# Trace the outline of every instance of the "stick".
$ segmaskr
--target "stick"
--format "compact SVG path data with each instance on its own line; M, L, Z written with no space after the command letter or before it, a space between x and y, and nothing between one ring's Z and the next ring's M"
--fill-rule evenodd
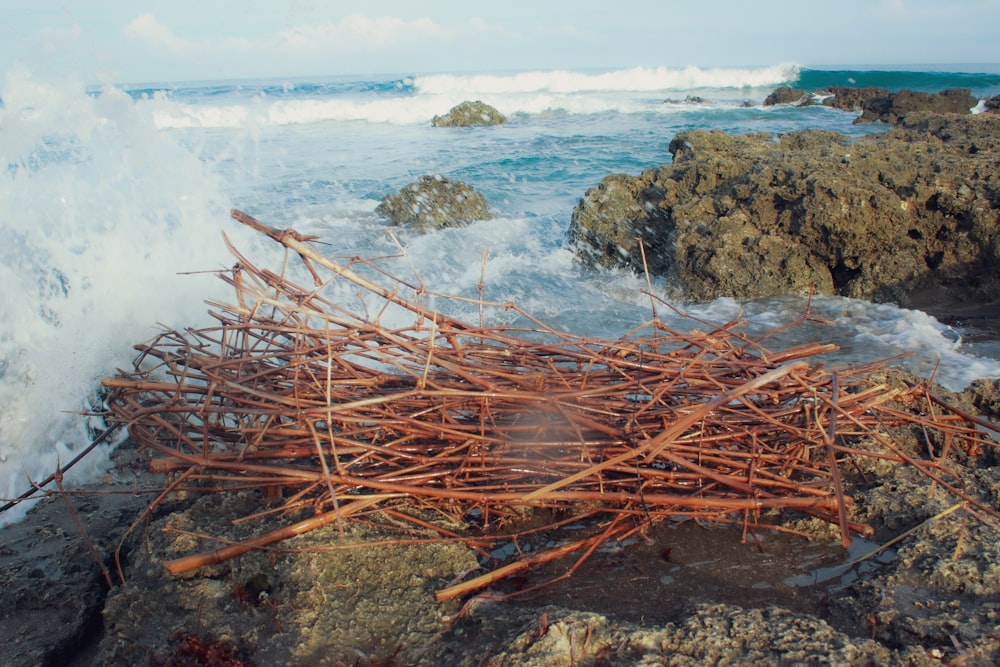
M340 506L339 511L331 511L274 531L242 543L191 556L164 562L164 567L172 574L178 574L208 565L217 564L256 548L260 548L291 537L297 536L335 522L341 518L378 504L382 498L356 500L347 505Z

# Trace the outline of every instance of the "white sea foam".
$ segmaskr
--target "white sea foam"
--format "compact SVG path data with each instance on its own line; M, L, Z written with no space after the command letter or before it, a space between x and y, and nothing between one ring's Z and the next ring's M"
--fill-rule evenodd
M205 309L201 301L222 282L212 276L181 276L179 272L222 268L232 262L220 241L219 227L226 221L228 204L218 180L195 157L161 133L127 95L114 89L90 96L75 82L38 80L26 69L11 69L0 91L0 211L0 286L0 498L15 497L46 476L89 442L86 419L70 412L88 408L103 378L130 364L132 345L152 336L156 322L178 327L197 321ZM67 480L92 478L106 460L99 453L71 472ZM12 520L19 512L0 514L0 523Z
M795 78L799 70L797 65L777 65L753 69L637 68L593 74L564 71L539 71L502 75L437 75L414 77L411 94L397 95L367 91L342 91L315 97L289 95L290 87L270 95L262 92L248 100L242 97L223 103L192 103L177 99L169 93L157 92L141 102L161 128L245 128L259 126L311 124L329 121L361 121L402 125L428 123L434 115L442 114L461 101L476 99L492 105L505 114L535 114L555 110L576 114L589 114L607 112L630 113L649 111L669 113L677 110L671 106L661 104L664 96L676 91L695 91L706 97L723 101L753 89L758 92Z
M836 296L817 296L809 305L804 297L789 296L741 303L730 298L722 298L711 303L685 307L692 315L720 324L733 319L746 319L746 331L753 335L762 335L801 319L807 311L825 324L806 323L791 328L785 334L769 338L767 344L772 349L808 342L835 342L840 349L826 357L832 363L859 364L899 357L895 363L908 368L922 377L932 377L942 386L955 391L962 391L975 379L1000 377L1000 361L975 355L964 347L961 332L922 311Z
M546 92L566 94L607 91L628 92L664 92L704 88L737 89L779 85L797 78L800 67L791 63L760 68L708 68L689 67L681 69L640 67L599 73L586 73L567 71L535 71L504 75L436 75L415 77L414 86L421 93L451 95L458 93L470 97L487 94L504 94Z

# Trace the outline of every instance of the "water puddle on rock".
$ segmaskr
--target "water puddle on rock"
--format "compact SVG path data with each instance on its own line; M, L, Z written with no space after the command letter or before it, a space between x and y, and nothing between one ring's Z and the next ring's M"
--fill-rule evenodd
M622 620L662 623L677 620L692 603L723 603L748 607L779 606L801 613L823 615L824 602L831 592L875 571L894 558L895 552L890 549L865 559L878 545L856 537L848 550L839 543L816 544L802 537L761 529L743 539L742 529L731 526L709 526L690 521L659 524L648 532L648 541L637 540L630 545L602 547L589 557L570 577L512 598L511 603L537 606L552 604L614 616ZM579 556L571 556L506 581L500 586L504 592L523 590L564 573Z

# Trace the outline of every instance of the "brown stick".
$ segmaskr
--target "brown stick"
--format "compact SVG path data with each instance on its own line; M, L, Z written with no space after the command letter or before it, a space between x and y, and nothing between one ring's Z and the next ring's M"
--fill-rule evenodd
M592 477L609 467L620 464L645 454L645 462L648 463L675 439L679 437L689 428L718 407L780 378L796 370L804 369L808 364L799 361L787 364L762 375L702 405L670 426L659 435L636 448L636 449L607 460L527 494L526 500L549 494L586 477Z
M531 555L487 573L461 583L453 585L435 592L435 601L442 602L457 598L469 592L482 588L511 575L553 560L591 545L595 541L594 536L561 545L541 552L537 552Z
M339 511L332 511L301 521L239 544L217 549L212 551L165 562L164 567L172 574L178 574L205 566L220 563L256 548L264 547L279 541L303 534L338 521L342 518L377 505L383 499L360 499L339 507Z

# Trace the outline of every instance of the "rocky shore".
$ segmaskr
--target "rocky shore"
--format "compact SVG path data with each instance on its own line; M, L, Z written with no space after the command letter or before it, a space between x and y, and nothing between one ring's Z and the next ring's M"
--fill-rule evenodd
M650 274L668 277L678 299L704 302L722 296L749 298L790 293L826 293L909 306L914 292L936 289L959 302L993 300L1000 275L998 236L1000 178L995 168L1000 140L1000 115L940 115L914 111L887 132L854 141L831 131L811 130L776 136L764 134L734 135L702 130L678 134L669 145L674 161L635 176L611 174L586 193L574 211L568 235L581 257L592 265L644 270L641 241Z
M744 540L739 528L688 523L655 526L642 541L595 553L573 577L523 596L499 602L500 596L561 574L572 562L563 560L466 601L436 603L433 592L481 565L473 552L460 543L400 544L401 534L380 532L361 524L325 527L266 549L180 575L168 574L163 562L212 547L200 533L241 541L283 524L278 516L244 520L264 505L258 492L179 496L162 505L124 540L120 562L113 557L122 535L153 496L134 492L157 484L127 446L118 453L118 467L102 484L69 497L115 582L111 591L61 497L46 499L22 523L7 527L0 557L5 594L0 612L0 662L6 665L509 665L698 665L702 664L911 665L992 665L1000 658L1000 560L996 527L911 467L861 458L847 477L847 493L855 499L856 517L876 531L845 552L832 525L788 515L786 526L812 535L812 540L761 530ZM958 485L990 507L1000 506L1000 456L986 452L950 463ZM962 395L944 395L968 410L996 420L1000 394L997 382L980 381ZM921 456L919 434L897 434L897 442L914 456ZM119 562L126 582L116 579Z
M7 665L393 665L886 665L990 665L1000 663L1000 552L996 525L911 467L873 459L858 460L845 481L857 518L875 532L845 551L832 526L791 514L783 524L812 539L690 523L656 526L644 540L597 552L570 579L502 602L501 596L565 572L572 560L512 581L473 599L437 604L433 593L482 565L474 552L459 542L418 544L362 524L333 525L249 554L176 576L165 571L163 562L211 548L203 533L239 542L284 524L269 513L243 521L265 504L256 492L173 496L146 517L141 516L164 480L145 471L143 455L123 445L113 471L94 487L45 499L21 522L1 529L0 574L5 593L0 608L0 663ZM634 176L611 175L585 194L573 214L569 237L584 260L596 267L626 267L667 277L685 300L815 291L899 303L993 300L1000 276L998 237L1000 117L907 111L885 133L856 141L825 131L734 136L702 131L679 134L671 143L672 162ZM957 455L948 465L957 486L988 508L1000 509L1000 454L990 451ZM960 395L938 393L987 421L1000 419L1000 385L981 380ZM899 443L911 457L928 455L921 433L896 433ZM642 262L636 238L642 237L647 261Z

